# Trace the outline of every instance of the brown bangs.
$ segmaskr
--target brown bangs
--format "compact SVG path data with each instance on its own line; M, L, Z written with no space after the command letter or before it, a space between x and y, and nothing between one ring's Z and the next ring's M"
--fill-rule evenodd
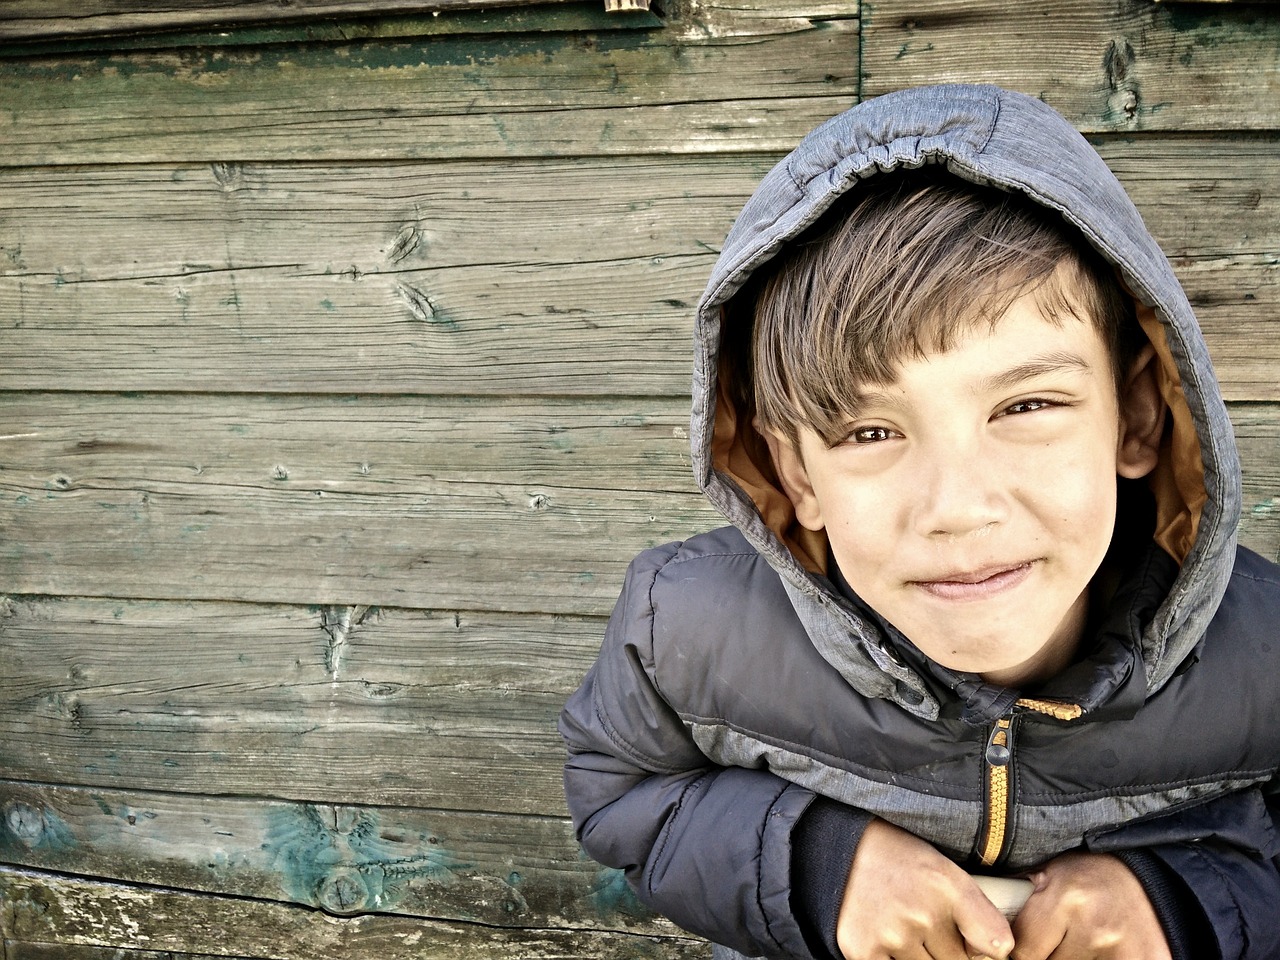
M1118 380L1128 367L1139 334L1131 300L1121 289L1112 270L1059 217L1021 196L966 183L942 172L923 171L878 176L858 185L755 284L750 344L751 385L739 393L766 426L796 442L800 427L811 428L829 444L839 443L858 394L864 387L891 383L902 361L944 351L976 326L996 323L1015 299L1032 292L1045 316L1059 323L1070 317L1096 325L1110 346Z

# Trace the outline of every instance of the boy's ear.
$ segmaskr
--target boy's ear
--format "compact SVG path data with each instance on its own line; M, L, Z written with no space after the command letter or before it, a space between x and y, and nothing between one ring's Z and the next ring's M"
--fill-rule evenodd
M815 531L823 529L824 525L813 488L808 473L797 445L771 428L762 427L757 417L755 423L756 429L764 438L768 446L775 471L786 495L792 504L798 521L807 529Z
M1148 345L1140 351L1124 382L1119 399L1120 431L1117 453L1117 474L1123 477L1133 479L1147 476L1157 465L1167 409L1158 384L1158 361L1153 347Z

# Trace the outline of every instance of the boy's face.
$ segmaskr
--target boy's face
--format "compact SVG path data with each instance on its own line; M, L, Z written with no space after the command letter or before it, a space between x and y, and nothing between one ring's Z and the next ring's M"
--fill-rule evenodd
M771 436L770 447L801 524L813 530L825 527L838 566L857 594L938 663L1013 687L1049 677L1071 661L1085 626L1090 582L1109 547L1116 512L1116 476L1141 477L1155 465L1161 405L1149 370L1134 378L1119 402L1109 350L1093 324L1070 317L1051 323L1029 295L1015 301L994 328L981 324L949 351L903 362L894 382L867 390L845 440L830 449L811 429L802 431L798 453L785 441Z

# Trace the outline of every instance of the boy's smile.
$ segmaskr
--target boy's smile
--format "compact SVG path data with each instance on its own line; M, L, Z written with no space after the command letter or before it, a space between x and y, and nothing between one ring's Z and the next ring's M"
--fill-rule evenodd
M1048 678L1072 660L1086 624L1089 585L1110 545L1116 508L1116 478L1144 476L1154 465L1158 399L1142 358L1128 381L1122 413L1108 347L1092 323L1065 316L1056 323L1044 317L1033 294L1017 299L993 327L978 326L947 351L902 362L895 380L859 394L845 440L829 448L813 430L801 429L799 451L777 436L769 439L782 481L804 527L826 530L836 563L857 594L939 664L1013 687Z

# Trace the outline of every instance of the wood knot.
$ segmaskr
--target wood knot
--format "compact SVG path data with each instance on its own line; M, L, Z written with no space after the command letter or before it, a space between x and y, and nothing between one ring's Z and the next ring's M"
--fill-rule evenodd
M418 248L422 241L422 233L415 224L406 224L400 230L387 253L387 258L389 262L394 264L403 261Z
M244 178L242 164L233 162L213 162L211 168L214 178L224 192L230 192L242 187Z
M42 811L24 802L15 801L6 806L4 822L8 832L25 845L29 847L35 845L45 832L45 819Z
M350 915L364 910L369 904L369 891L360 872L352 868L339 868L320 880L315 893L316 904L327 912L338 915Z
M448 317L443 315L432 298L424 291L408 283L400 282L396 286L400 297L412 316L418 321L453 329L457 329L457 324Z
M1103 56L1103 66L1107 85L1112 92L1108 98L1107 109L1110 116L1128 122L1134 120L1139 112L1140 100L1139 85L1133 70L1136 58L1133 47L1125 38L1111 40Z
M542 493L538 493L530 497L528 504L530 510L539 511L548 509L551 505L551 501L550 497Z

